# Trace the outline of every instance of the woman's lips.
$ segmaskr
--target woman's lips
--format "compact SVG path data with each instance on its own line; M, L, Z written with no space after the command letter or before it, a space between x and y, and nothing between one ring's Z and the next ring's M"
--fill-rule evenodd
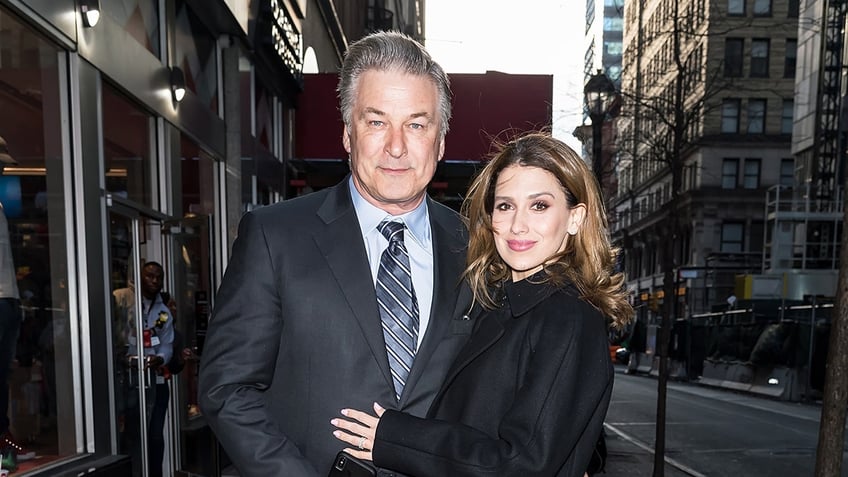
M521 251L525 251L531 248L535 245L536 241L522 240L507 240L508 245L511 250L520 252Z

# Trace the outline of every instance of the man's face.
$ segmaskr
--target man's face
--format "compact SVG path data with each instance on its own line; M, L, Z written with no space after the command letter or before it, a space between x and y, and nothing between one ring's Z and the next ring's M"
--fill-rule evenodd
M161 291L163 279L163 271L158 267L154 265L149 265L143 268L141 276L142 282L142 294L147 298L152 299Z
M415 209L423 200L427 187L444 152L444 140L440 135L440 118L437 86L428 78L392 71L368 70L359 77L356 99L353 106L351 123L343 132L343 144L350 157L354 186L368 202L394 216Z

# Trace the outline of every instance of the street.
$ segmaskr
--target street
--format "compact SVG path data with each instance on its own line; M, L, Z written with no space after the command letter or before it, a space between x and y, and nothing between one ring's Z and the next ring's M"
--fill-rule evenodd
M669 383L667 406L666 461L666 476L690 475L695 476L810 476L814 469L820 406L782 402L691 384L693 383ZM612 401L606 419L609 453L607 470L609 475L651 475L652 455L644 455L654 447L657 381L654 377L624 374L622 367L618 367ZM842 476L848 477L848 468L843 463ZM639 453L638 465L632 457Z

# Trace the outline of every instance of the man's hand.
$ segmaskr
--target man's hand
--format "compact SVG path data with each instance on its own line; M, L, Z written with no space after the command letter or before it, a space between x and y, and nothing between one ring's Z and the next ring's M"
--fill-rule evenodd
M146 367L154 370L158 370L164 363L164 357L157 355L151 355L146 357Z

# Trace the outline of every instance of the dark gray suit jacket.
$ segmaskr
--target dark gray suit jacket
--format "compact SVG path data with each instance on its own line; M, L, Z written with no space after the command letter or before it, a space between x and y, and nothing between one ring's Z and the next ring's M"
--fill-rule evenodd
M466 341L474 322L463 318L471 303L470 291L461 279L467 244L467 233L456 212L427 199L432 229L434 260L434 290L430 322L399 403L394 396L373 283L360 229L346 179L337 186L250 212L242 218L231 258L218 293L203 352L200 371L199 403L206 419L242 476L326 476L337 452L346 446L333 437L330 421L345 406L369 411L373 402L421 416L425 415L461 345Z

